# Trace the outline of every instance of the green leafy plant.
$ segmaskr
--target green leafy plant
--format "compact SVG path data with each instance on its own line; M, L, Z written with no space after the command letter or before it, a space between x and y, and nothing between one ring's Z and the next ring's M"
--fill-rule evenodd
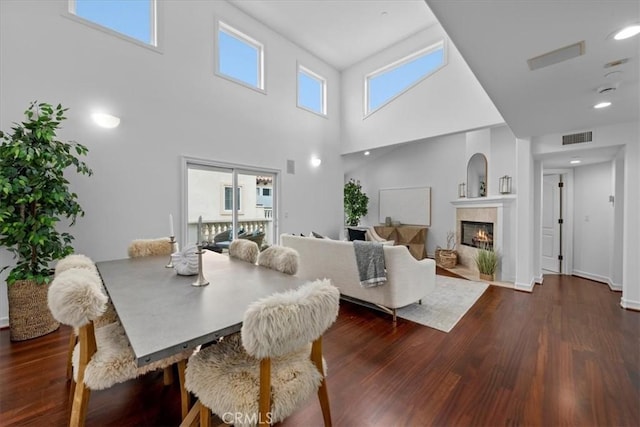
M346 218L347 226L357 226L360 218L368 213L368 207L369 197L363 192L359 181L355 181L354 179L350 179L344 186L344 207Z
M488 275L493 275L497 268L498 262L500 257L499 253L492 248L488 246L484 246L479 249L475 257L475 261L478 269L480 273Z
M91 175L93 171L77 157L86 155L89 149L76 142L64 142L57 140L56 134L67 110L59 104L55 107L49 104L33 101L25 112L25 120L20 123L14 123L10 135L0 131L0 245L12 252L16 261L7 278L8 285L20 280L29 280L39 283L48 283L50 279L50 263L73 252L72 242L73 236L65 232L57 232L56 225L63 218L70 219L70 225L75 224L76 217L85 215L77 201L77 194L70 191L68 182L63 173L71 166L78 174Z

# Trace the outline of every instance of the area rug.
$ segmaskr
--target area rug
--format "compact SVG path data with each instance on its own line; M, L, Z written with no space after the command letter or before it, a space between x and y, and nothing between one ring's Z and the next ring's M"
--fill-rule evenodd
M450 332L457 323L487 289L490 284L444 276L436 275L436 285L433 291L422 300L422 304L412 304L397 310L397 316L444 332Z

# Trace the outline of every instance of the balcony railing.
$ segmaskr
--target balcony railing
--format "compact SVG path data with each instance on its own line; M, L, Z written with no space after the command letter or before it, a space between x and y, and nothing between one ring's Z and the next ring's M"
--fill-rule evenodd
M238 227L246 232L261 231L265 233L264 243L272 245L273 225L273 218L259 218L257 219L243 219L238 222ZM214 236L221 232L226 231L232 228L232 222L224 220L207 220L203 219L202 228L203 240L209 243L213 241ZM188 222L188 242L194 242L197 240L197 222Z

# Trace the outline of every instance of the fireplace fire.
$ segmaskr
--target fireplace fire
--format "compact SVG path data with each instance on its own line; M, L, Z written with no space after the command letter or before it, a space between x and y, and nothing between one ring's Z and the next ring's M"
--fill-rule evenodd
M482 248L493 249L493 223L470 221L461 221L461 227L460 240L462 245L478 248Z

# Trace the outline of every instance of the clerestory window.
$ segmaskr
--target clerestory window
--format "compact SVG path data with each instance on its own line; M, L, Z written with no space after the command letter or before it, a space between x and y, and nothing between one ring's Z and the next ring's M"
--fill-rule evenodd
M418 51L393 63L379 69L365 76L365 116L381 108L444 66L446 57L444 40Z
M327 115L326 100L327 85L325 78L303 66L298 63L297 101L298 108L299 107L321 115Z
M151 46L157 46L157 30L156 26L157 18L156 0L69 0L69 13L99 27L119 34Z
M220 21L219 20L217 35L217 55L216 72L220 75L233 81L264 92L264 48L263 44L234 28Z

